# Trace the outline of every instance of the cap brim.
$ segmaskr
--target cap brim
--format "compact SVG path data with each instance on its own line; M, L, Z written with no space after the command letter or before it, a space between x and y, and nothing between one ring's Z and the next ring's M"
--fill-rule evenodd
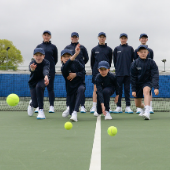
M110 69L106 66L102 66L98 67L98 69L103 68Z
M36 52L35 54L34 52L34 55L38 53L43 54L41 55L46 55L40 52Z
M48 33L50 35L52 35L48 32L43 32L43 34Z
M143 38L142 37L148 38L148 36L144 35L139 38Z
M97 37L103 36L106 37L106 35L102 34Z
M61 55L63 56L65 54L73 55L70 53L66 52Z
M70 37L74 37L72 36L80 37L77 35L73 35Z

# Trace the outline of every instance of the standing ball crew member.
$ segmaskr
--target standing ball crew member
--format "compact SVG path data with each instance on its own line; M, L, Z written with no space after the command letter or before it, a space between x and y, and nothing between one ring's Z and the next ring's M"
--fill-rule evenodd
M55 71L55 65L57 64L58 60L58 52L57 47L53 44L52 44L50 40L51 38L51 32L47 30L45 31L44 31L42 36L43 38L43 42L36 47L39 48L43 48L45 52L45 59L49 61L50 63L50 70L49 77L50 75L49 85L47 86L49 97L50 108L49 109L49 113L54 113L54 102L55 98L54 91L54 87ZM38 108L34 111L37 112L38 112Z

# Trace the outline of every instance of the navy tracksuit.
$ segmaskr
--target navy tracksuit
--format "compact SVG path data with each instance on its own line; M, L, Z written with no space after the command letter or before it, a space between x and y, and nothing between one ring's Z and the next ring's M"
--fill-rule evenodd
M30 62L29 67L30 72L31 72L29 81L28 82L30 89L31 97L32 101L29 105L35 108L39 107L39 109L43 109L43 101L45 86L44 81L44 77L47 75L49 79L50 64L48 60L44 59L41 64L36 63L36 61L34 60ZM31 71L30 66L33 63L37 65L35 71Z
M121 107L121 102L123 86L124 83L124 90L125 94L126 106L130 106L130 71L131 63L133 62L134 56L134 51L133 47L132 47L127 44L123 44L125 45L120 45L115 48L113 53L114 59L113 57L114 66L116 70L117 81L119 85L120 89L119 90L119 99L117 105L119 107Z
M158 68L154 60L150 59L144 59L138 58L132 63L131 68L131 81L132 91L135 92L137 97L135 98L143 98L143 88L147 86L151 87L149 88L159 89L159 73Z
M95 84L95 79L96 75L100 72L98 72L98 63L101 61L107 61L109 64L111 68L112 58L112 50L108 45L107 47L107 43L104 44L106 45L99 45L99 44L95 47L92 49L91 54L91 61L92 77L92 83Z
M95 80L97 89L97 113L100 114L102 113L101 104L102 103L104 103L105 109L105 110L109 112L110 107L109 105L110 101L110 97L116 90L116 95L119 95L119 85L118 85L116 76L112 73L108 72L107 76L103 77L100 74L100 73L97 75Z
M55 71L55 65L57 64L58 60L58 51L56 46L52 44L51 45L51 41L49 42L44 42L36 47L39 48L43 48L45 52L45 59L49 61L50 63L50 78L49 85L47 86L49 97L50 106L54 106L55 95L54 94L54 87Z
M84 67L85 70L85 64L88 62L89 58L86 48L82 45L80 45L80 52L78 56L77 55L76 60L78 60ZM72 43L64 48L66 49L70 49L68 50L72 51L72 55L76 54L75 53L75 49L76 47L79 43L80 42L74 43L70 42ZM84 106L85 102L85 94L81 103L81 106ZM67 102L67 107L68 105L68 100ZM84 78L85 80L85 77Z
M70 115L71 115L73 111L79 111L79 107L82 102L84 94L85 88L85 79L84 81L85 71L84 66L78 61L76 60L72 61L69 59L66 63L62 65L61 70L62 74L65 79L66 83L66 87L67 97L68 105L70 108ZM72 73L76 73L77 76L71 81L66 79L68 77L70 72Z
M149 54L148 52L147 58L153 59L154 58L154 54L152 49L148 48ZM136 48L134 55L134 58L135 60L140 57L138 55L137 53L137 50ZM146 44L146 46L147 46L147 45Z

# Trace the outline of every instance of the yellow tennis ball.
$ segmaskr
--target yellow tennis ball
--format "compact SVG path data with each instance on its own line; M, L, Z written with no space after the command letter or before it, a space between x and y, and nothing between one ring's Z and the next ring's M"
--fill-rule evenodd
M117 133L117 128L113 126L110 126L107 131L110 136L115 136Z
M68 130L72 129L73 126L71 122L66 122L64 126L66 130Z
M19 99L18 95L14 94L11 94L7 96L6 101L9 106L15 106L19 103Z

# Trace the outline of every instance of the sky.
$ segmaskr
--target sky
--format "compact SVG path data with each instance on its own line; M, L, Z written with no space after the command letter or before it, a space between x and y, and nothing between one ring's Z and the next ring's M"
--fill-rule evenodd
M64 48L65 46L70 44L70 37L72 32L78 32L80 36L79 42L87 48L89 56L90 58L91 49L97 45L98 41L97 37L99 32L105 32L107 36L107 44L113 49L120 44L119 37L120 33L128 33L128 44L132 46L135 50L140 45L139 36L142 32L148 34L148 45L154 52L154 58L161 71L163 67L162 59L166 59L166 69L170 71L170 44L169 40L170 32L170 1L166 0L141 0L143 1L135 0L120 0L122 1L114 0L61 0L47 0L49 1L41 0L0 0L0 39L7 39L13 42L17 49L19 49L24 59L22 66L28 66L29 63L33 55L33 51L36 46L42 42L42 34L44 30L50 30L52 34L51 42L57 46L60 59L60 53ZM57 65L61 65L60 60Z

